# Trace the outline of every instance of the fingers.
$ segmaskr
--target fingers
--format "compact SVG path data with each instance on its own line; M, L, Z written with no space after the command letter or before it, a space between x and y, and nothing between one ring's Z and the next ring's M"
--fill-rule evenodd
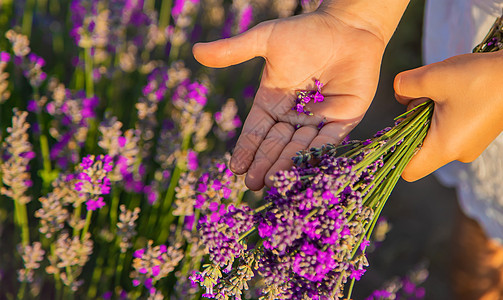
M395 78L394 83L395 97L400 104L407 105L412 99L421 98L429 98L437 102L443 101L446 86L450 86L447 82L452 75L447 71L445 62L440 62L434 64L423 66L419 68L406 71L398 74Z
M341 142L347 134L354 126L351 126L345 123L332 122L325 125L321 128L317 136L312 141L307 149L313 148L314 147L318 148L325 144L330 143L336 145L340 144Z
M286 145L290 142L291 138L295 131L293 126L287 123L281 122L274 125L269 132L256 153L253 162L248 171L245 181L246 185L252 190L260 190L264 185L264 178L267 172L279 157Z
M193 54L197 61L206 66L216 68L221 68L240 63L251 59L258 56L265 56L266 45L266 41L272 29L272 22L264 22L247 31L234 37L228 38L206 43L198 43L193 46Z
M276 122L269 114L257 105L253 105L248 116L245 121L240 135L230 161L230 167L233 172L237 174L244 174L249 168L254 159L255 153L271 128Z
M265 178L265 184L271 187L272 183L271 177L281 170L286 170L290 169L293 165L293 161L292 159L298 151L307 149L307 148L318 133L318 129L313 126L305 126L300 128L296 131L292 137L290 142L286 146L281 153L280 157L278 159L267 172Z

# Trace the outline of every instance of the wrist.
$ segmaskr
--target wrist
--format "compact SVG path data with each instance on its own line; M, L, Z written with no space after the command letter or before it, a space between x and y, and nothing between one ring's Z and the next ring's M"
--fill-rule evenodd
M324 12L345 23L360 29L368 31L372 33L382 40L385 45L388 43L396 28L410 0L383 0L379 1L371 0L325 0L320 6L319 10Z

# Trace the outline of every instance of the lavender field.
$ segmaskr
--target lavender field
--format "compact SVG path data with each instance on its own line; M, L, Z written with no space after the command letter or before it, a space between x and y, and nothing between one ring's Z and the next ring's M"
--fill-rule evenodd
M261 275L265 266L248 261L249 268L217 283L208 278L208 245L213 240L205 226L216 212L238 208L243 204L255 209L264 203L262 192L247 191L243 176L233 175L228 166L230 155L254 96L262 67L260 58L226 69L206 68L195 61L191 51L193 43L234 36L265 20L312 12L320 3L316 0L83 0L0 0L0 299L201 299L205 296L220 299L276 299L267 296L268 282ZM439 186L431 177L412 184L399 183L383 213L369 247L369 270L355 285L352 299L449 299L447 246L455 205L452 192ZM385 54L379 90L367 116L350 136L364 138L389 125L394 116L403 112L403 107L393 101L392 78L398 71L420 65L421 17L423 2L419 1L408 8L406 21L400 25ZM212 287L222 283L230 297L211 295ZM438 207L431 213L434 201Z

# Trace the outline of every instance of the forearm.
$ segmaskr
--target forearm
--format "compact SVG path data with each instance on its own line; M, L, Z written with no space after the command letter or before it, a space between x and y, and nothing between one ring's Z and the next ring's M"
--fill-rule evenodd
M370 31L382 40L387 45L396 28L410 0L324 0L319 9L329 14L342 21L347 22L362 29Z

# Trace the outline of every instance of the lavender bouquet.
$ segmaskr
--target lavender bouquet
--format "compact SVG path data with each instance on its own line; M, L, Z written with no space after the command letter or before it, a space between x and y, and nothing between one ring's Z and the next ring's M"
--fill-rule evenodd
M240 299L244 289L248 289L248 282L257 272L262 278L263 287L260 299L338 299L351 297L354 283L362 277L368 264L365 253L378 218L403 170L419 148L428 131L434 107L433 102L429 100L396 118L394 127L389 127L376 133L372 138L362 141L350 141L338 146L329 144L301 152L293 158L295 165L292 169L278 172L274 178L274 186L266 193L265 204L253 210L246 206L239 207L214 203L209 205L207 214L199 222L201 239L209 252L210 263L204 266L204 271L193 275L192 279L206 289L204 296L219 299ZM500 18L480 45L475 48L474 52L496 51L502 48L502 19Z

